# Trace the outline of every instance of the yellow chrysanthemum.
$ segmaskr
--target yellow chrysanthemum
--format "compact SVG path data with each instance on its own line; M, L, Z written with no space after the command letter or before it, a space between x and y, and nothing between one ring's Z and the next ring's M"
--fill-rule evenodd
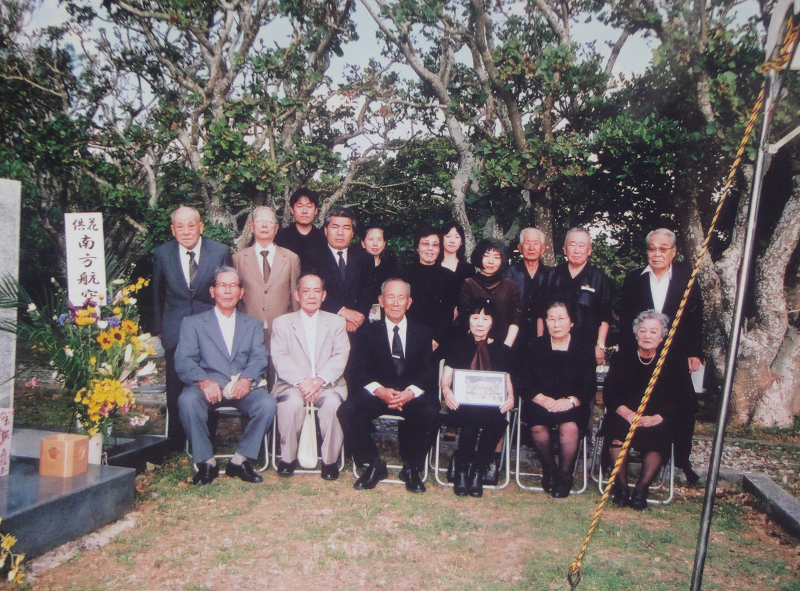
M106 332L102 332L98 335L97 340L103 350L107 350L112 346L113 342L112 338L110 334Z
M89 360L89 364L92 366L95 366L97 362L97 358L93 356L91 356Z
M123 332L117 328L113 328L109 330L109 334L112 340L116 344L121 345L125 341L125 337Z
M117 306L113 308L112 313L117 316L121 315L122 313L122 312L121 308Z
M130 334L134 334L138 331L138 327L136 323L130 320L122 320L121 324L124 331Z
M2 539L0 542L0 547L6 550L10 550L13 545L17 542L17 539L13 536L9 534L4 534L6 535L2 535Z

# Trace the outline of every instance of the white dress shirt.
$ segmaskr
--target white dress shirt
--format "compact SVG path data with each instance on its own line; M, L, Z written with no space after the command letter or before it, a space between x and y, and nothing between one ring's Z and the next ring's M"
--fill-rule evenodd
M191 250L195 255L195 261L199 268L201 245L202 247L202 235L193 249L188 249L179 244L179 252L182 271L188 287L189 283L189 264L190 258L187 253Z
M399 331L398 331L405 359L406 346L407 318L405 315L402 320L397 324L392 323L388 318L385 321L387 332L387 337L390 349L390 351L394 337L394 330L395 326L399 327ZM375 381L365 386L365 389L374 395L376 390L383 386ZM412 391L415 397L422 395L425 391L414 385L409 385L408 389Z
M346 266L348 262L348 251L347 247L342 249L338 249L334 248L328 244L328 246L333 255L338 266L339 258L338 252L341 252Z
M660 279L656 276L649 264L642 272L643 275L649 272L650 278L650 288L655 310L661 313L664 305L670 281L672 277L672 266L668 269Z
M268 251L267 258L269 265L270 269L272 269L274 265L274 260L276 251L276 247L273 242L265 246L261 245L257 240L254 245L257 256L261 264L262 274L263 278L263 257L261 253L264 249Z
M232 350L235 330L236 318L236 311L234 311L229 318L222 314L219 309L215 306L214 310L222 333L223 338L229 354L232 355Z

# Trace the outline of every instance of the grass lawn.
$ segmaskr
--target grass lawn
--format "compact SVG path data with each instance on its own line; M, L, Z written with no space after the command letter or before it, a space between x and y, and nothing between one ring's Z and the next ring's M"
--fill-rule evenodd
M315 475L298 475L284 480L269 470L259 486L222 477L209 486L198 488L186 482L191 474L188 460L176 454L165 464L137 478L137 525L104 548L89 551L45 574L33 583L32 589L118 590L125 589L226 590L230 589L335 590L392 588L402 590L529 590L568 589L565 574L586 533L598 495L594 490L560 501L538 493L521 492L512 484L506 491L487 492L482 499L459 499L449 490L430 483L424 495L411 495L401 486L383 484L373 491L353 491L350 473L329 484ZM672 507L653 507L642 513L610 507L596 532L585 561L581 590L662 590L689 589L703 491L682 489ZM749 496L734 491L721 496L713 526L703 588L727 590L800 589L800 546L751 506Z

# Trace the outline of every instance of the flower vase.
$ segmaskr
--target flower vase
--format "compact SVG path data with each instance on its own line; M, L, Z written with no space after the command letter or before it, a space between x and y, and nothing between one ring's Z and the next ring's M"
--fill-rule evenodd
M104 437L102 433L98 433L90 437L88 455L88 463L98 465L102 464L102 460Z

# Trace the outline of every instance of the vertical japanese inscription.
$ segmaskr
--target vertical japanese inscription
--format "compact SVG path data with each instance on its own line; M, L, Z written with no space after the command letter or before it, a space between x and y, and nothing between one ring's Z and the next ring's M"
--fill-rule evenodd
M75 306L82 306L88 302L98 304L106 295L106 282L103 225L101 213L66 213L65 218L65 230L69 300Z

